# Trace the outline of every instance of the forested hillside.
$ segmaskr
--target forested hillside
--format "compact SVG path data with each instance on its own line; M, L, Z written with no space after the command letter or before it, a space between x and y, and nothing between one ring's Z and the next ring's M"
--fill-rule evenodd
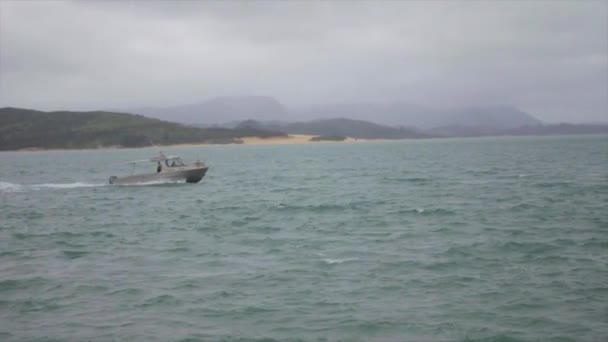
M43 149L62 148L70 149L107 147L111 146L122 147L139 147L157 145L188 143L211 143L215 144L230 143L240 143L239 138L249 136L269 137L276 136L284 136L284 133L265 130L245 128L238 129L216 128L196 128L131 114L98 111L92 112L71 112L67 111L47 112L15 108L0 108L0 150L11 150L29 148L39 148Z

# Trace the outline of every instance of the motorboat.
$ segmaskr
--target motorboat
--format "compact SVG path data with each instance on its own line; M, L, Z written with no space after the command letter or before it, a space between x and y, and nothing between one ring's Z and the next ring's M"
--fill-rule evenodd
M177 182L184 181L188 183L198 183L204 177L209 167L199 160L198 160L190 166L184 163L179 156L166 156L161 152L159 155L145 160L140 160L129 162L133 167L132 174L127 176L110 176L109 183L118 185L129 184L167 182ZM156 164L156 173L134 174L135 166L142 163L152 163Z

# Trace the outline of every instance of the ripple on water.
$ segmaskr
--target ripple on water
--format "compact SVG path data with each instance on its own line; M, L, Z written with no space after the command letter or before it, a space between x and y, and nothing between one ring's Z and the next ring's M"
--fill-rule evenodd
M47 279L40 277L29 277L31 278L12 279L0 280L0 292L15 290L22 290L35 288L39 288L49 284L49 282Z
M63 255L70 259L74 259L81 258L91 253L89 251L77 250L62 250Z
M142 308L153 309L157 307L161 308L169 306L177 306L183 303L183 301L176 297L172 295L168 294L163 294L145 300L145 301L135 306L138 308Z

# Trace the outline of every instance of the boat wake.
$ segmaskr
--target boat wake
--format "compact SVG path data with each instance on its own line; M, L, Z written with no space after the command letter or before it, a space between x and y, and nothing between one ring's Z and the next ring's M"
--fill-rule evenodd
M52 183L36 184L26 185L29 187L35 189L47 188L52 189L72 189L76 188L95 187L105 186L109 184L101 183L90 183L76 182L74 183Z
M187 184L185 180L174 181L166 180L157 180L159 181L142 182L138 183L126 184L116 184L112 186L116 186L123 187L140 186L159 186L166 185L183 184Z
M17 192L21 190L22 186L18 184L16 184L5 182L0 182L0 192Z
M0 182L0 193L8 193L29 191L33 190L52 189L70 189L81 188L96 187L105 186L109 184L103 183L85 183L81 182L67 183L53 183L31 184L18 184L7 182Z
M19 184L8 182L0 182L0 193L17 193L21 192L42 190L49 189L67 189L90 188L111 186L107 183L88 183L84 182L64 183L52 183L30 184ZM119 187L150 186L157 186L181 184L186 184L186 181L168 181L157 181L137 183L125 185L112 185Z

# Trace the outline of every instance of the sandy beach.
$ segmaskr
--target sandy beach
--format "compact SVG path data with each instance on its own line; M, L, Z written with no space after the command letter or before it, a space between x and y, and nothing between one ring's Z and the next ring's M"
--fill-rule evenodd
M294 134L290 134L285 137L273 137L269 138L251 137L245 137L241 139L245 145L265 145L284 144L288 144L323 143L332 143L347 142L364 141L360 139L355 139L348 137L343 141L321 141L319 142L311 141L311 138L315 137L314 135Z
M356 139L349 137L342 141L311 141L311 138L315 137L315 135L296 134L290 134L286 136L265 138L259 137L247 137L239 138L243 143L218 144L200 143L174 144L175 145L166 145L161 147L185 147L208 146L237 145L281 145L304 144L317 144L334 143L357 142L381 141L384 139Z
M302 144L317 144L353 142L360 142L381 141L384 139L356 139L349 137L342 141L311 141L311 138L315 137L315 135L296 134L288 134L290 135L279 137L262 138L260 137L244 137L239 139L243 142L241 143L218 144L204 143L193 143L177 144L150 146L136 147L106 146L101 146L97 148L67 149L49 149L34 147L19 149L11 152L33 152L56 151L67 151L90 150L110 150L134 148L165 147L192 147L211 146L234 145L279 145Z

